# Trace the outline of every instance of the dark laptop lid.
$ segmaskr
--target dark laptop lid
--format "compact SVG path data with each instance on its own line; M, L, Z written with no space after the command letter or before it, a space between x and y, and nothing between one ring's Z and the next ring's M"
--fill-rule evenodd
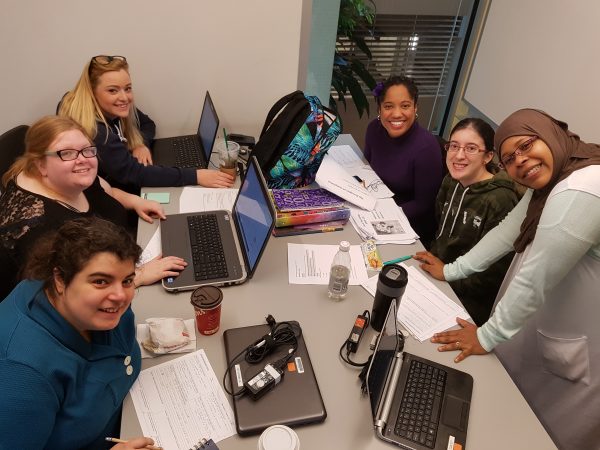
M199 124L197 133L203 149L205 159L207 163L210 159L219 126L219 119L210 95L207 90L205 97L203 108Z
M284 424L292 427L321 422L326 418L327 414L305 340L303 335L298 338L298 348L280 383L258 400L252 400L249 395L235 396L233 400L237 431L241 435L257 434L268 427L277 424ZM270 331L269 326L265 324L231 329L226 330L223 334L227 361L228 363L249 345ZM230 387L234 393L241 389L240 383L247 381L263 369L267 363L274 362L287 355L289 347L285 345L276 348L259 364L250 364L242 357L236 359L236 364L230 368ZM289 321L295 327L300 327L297 321Z
M267 244L275 222L275 212L270 199L267 186L255 157L250 157L248 167L232 210L232 214L248 274L247 279L252 277Z

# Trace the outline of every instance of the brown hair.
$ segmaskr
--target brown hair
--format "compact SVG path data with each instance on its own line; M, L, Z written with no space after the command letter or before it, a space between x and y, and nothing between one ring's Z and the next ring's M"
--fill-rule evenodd
M100 82L100 78L104 73L123 70L129 73L129 66L125 58L104 57L100 55L93 58L84 66L82 73L74 89L68 92L63 98L58 111L61 116L69 116L78 122L86 129L88 134L94 139L97 133L97 121L103 122L108 130L110 129L106 118L95 97L94 90ZM132 101L129 114L126 118L120 118L124 136L127 140L126 146L131 150L144 144L142 135L139 130L137 111Z
M74 120L68 117L50 116L44 116L33 124L28 130L25 136L25 153L14 162L2 178L2 184L5 188L9 181L15 178L21 172L36 178L41 177L35 162L43 159L50 146L57 138L62 133L71 130L78 130L86 137L91 144L92 140L84 128Z
M96 254L106 252L114 255L122 261L131 260L133 265L137 262L141 253L141 249L130 234L125 229L106 220L94 217L71 220L62 225L58 230L45 234L35 245L25 264L23 271L23 278L42 280L45 288L53 295L57 295L54 279L55 270L58 272L65 285L69 285L74 278Z

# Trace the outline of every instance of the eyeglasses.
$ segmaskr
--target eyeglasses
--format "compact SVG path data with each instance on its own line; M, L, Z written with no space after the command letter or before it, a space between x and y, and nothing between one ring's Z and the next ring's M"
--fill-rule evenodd
M125 63L127 62L126 58L124 56L114 55L110 56L106 55L98 55L91 58L91 63L96 63L102 65L107 65L116 60L121 61Z
M43 154L51 156L57 156L63 161L69 161L76 160L81 153L85 158L91 158L96 157L97 153L97 147L93 146L89 146L80 150L70 149L66 149L54 151L47 151Z
M500 163L501 167L506 168L513 164L517 156L524 155L530 151L532 147L534 142L540 137L536 136L532 136L532 137L519 145L515 150L515 151L506 156L502 157Z
M487 150L481 148L475 144L468 144L464 146L460 146L457 142L452 141L445 144L444 147L447 152L453 153L457 152L461 149L463 149L465 153L470 155L474 155L481 152L486 152Z

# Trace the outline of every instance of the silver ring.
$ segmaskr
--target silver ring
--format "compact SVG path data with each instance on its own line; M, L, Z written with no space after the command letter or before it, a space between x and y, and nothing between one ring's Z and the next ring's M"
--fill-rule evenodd
M457 349L461 349L460 345L460 341L457 341L455 344Z

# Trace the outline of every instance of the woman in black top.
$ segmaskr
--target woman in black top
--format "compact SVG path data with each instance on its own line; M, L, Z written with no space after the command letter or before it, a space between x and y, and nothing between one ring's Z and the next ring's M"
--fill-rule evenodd
M82 127L71 119L65 117L47 116L34 123L26 134L26 153L16 161L3 177L3 192L0 198L0 268L3 280L0 290L0 300L15 286L27 255L37 239L48 231L57 229L65 221L79 217L98 216L122 226L127 224L127 209L132 209L144 220L152 222L154 217L165 219L164 213L158 203L152 202L111 187L108 183L97 176L98 161L96 155L96 149ZM187 265L180 257L156 258L137 269L135 282L136 286L153 283L166 276L175 276Z

